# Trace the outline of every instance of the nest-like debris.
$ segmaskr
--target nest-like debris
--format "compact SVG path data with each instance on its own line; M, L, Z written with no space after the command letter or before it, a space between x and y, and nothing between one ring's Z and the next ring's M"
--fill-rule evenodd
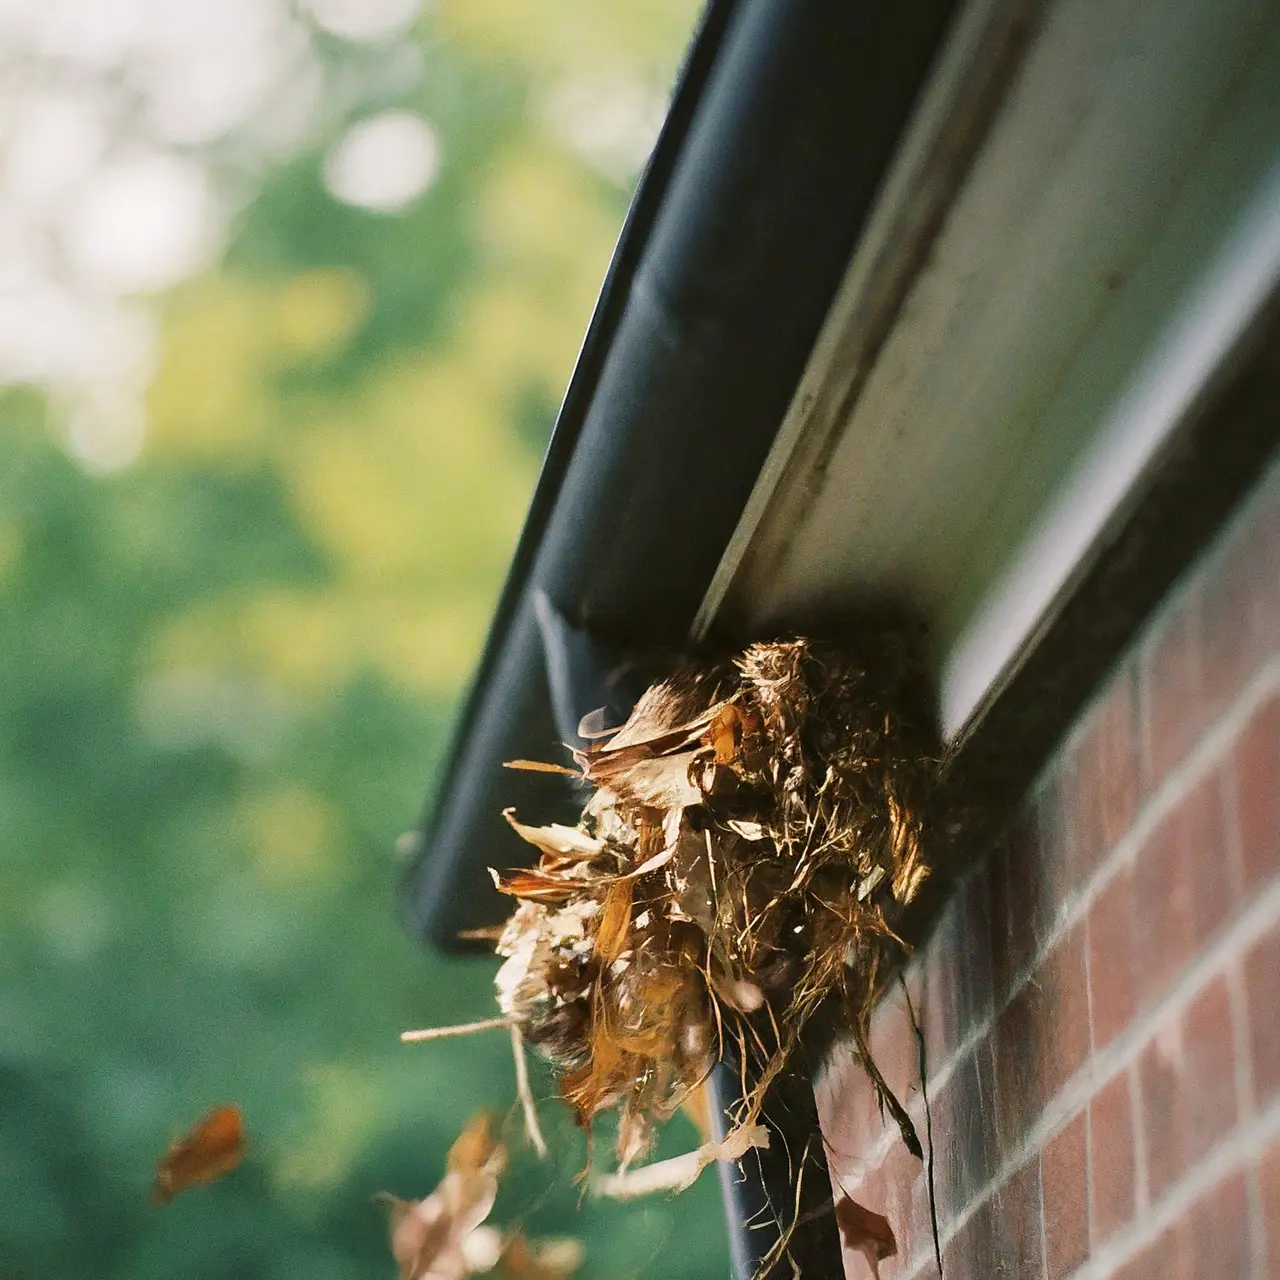
M603 1110L620 1109L617 1156L624 1167L648 1150L654 1121L664 1121L703 1080L730 1038L760 1066L737 1119L744 1129L758 1120L765 1093L820 1008L836 1000L864 1051L866 1016L891 962L902 950L893 926L928 873L921 842L934 752L915 703L912 673L903 657L882 650L868 663L833 647L799 639L754 645L730 663L680 671L647 690L621 729L593 734L584 721L589 746L574 755L583 776L595 789L576 827L526 825L507 812L513 828L542 852L536 867L493 875L500 890L520 900L496 947L504 961L495 981L501 1010L556 1067L561 1092L585 1127Z

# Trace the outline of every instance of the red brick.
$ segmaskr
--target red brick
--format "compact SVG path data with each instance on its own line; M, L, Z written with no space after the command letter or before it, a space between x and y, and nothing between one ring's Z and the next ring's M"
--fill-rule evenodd
M1033 1158L1014 1171L998 1191L981 1204L944 1250L943 1273L947 1280L988 1280L993 1276L1017 1277L1021 1280L1036 1280L1043 1275L1043 1254L1039 1188L1039 1161Z
M1115 1077L1096 1094L1090 1105L1090 1230L1093 1243L1098 1245L1133 1219L1136 1205L1136 1175L1133 1114L1129 1074L1125 1072Z
M841 1171L860 1167L865 1154L879 1139L885 1125L878 1111L876 1090L849 1046L841 1046L831 1054L826 1070L816 1089L821 1128L833 1169Z
M1139 851L1134 873L1134 954L1138 992L1148 1001L1160 994L1230 916L1237 897L1235 877L1227 870L1228 852L1220 774L1215 772L1206 777L1166 816Z
M994 1196L996 1237L989 1270L979 1274L1000 1276L1039 1277L1043 1275L1043 1256L1044 1252L1041 1189L1040 1160L1034 1157L1021 1164L1007 1179Z
M1153 1038L1141 1055L1139 1069L1149 1184L1154 1202L1235 1126L1238 1110L1235 1081L1234 1032L1229 995L1224 979L1216 978L1196 999L1180 1021L1170 1023Z
M1277 496L1279 488L1273 474L1230 532L1217 563L1212 565L1204 586L1203 604L1205 621L1203 658L1206 682L1212 702L1220 708L1232 700L1261 664L1280 648L1280 500Z
M1235 1280L1252 1274L1252 1249L1250 1236L1247 1187L1243 1175L1236 1174L1225 1179L1196 1201L1177 1227L1183 1275L1198 1280Z
M1048 1280L1058 1280L1072 1274L1089 1254L1087 1137L1086 1113L1080 1112L1045 1146L1042 1157L1042 1194Z
M1144 737L1144 789L1151 790L1188 754L1212 716L1205 693L1201 661L1202 633L1199 577L1192 576L1182 591L1181 597L1166 615L1144 647L1140 661L1140 680Z
M1084 927L1078 924L1064 936L1042 964L1035 978L1043 997L1039 1037L1044 1094L1046 1101L1054 1096L1081 1067L1090 1051L1090 1033Z
M909 1106L913 1098L918 1095L920 1079L918 1045L913 1026L901 988L895 986L879 1004L873 1014L870 1030L870 1047L874 1061L891 1092L905 1106Z
M998 1235L995 1196L982 1204L946 1244L943 1254L943 1275L949 1280L982 1280L995 1274L994 1265Z
M991 1060L988 1045L979 1043L957 1066L938 1097L932 1100L935 1136L938 1140L935 1150L937 1194L940 1223L949 1223L987 1185L997 1166L998 1156Z
M1272 697L1255 715L1236 745L1230 766L1245 891L1256 891L1280 873L1280 695Z
M1029 982L1022 986L996 1020L993 1038L996 1098L995 1126L1000 1151L1015 1149L1046 1103L1044 1078L1040 1057L1039 1029L1043 1024L1043 996L1037 986Z
M882 1165L881 1204L897 1240L900 1258L904 1261L923 1248L929 1236L929 1219L927 1209L926 1169L923 1163L912 1156L901 1142L895 1142L888 1152Z
M1280 927L1273 927L1273 931L1254 945L1244 959L1244 975L1248 1006L1254 1097L1259 1106L1265 1105L1280 1092Z
M1051 932L1056 906L1052 891L1055 876L1045 864L1053 852L1046 847L1038 804L1025 805L998 853L986 866L987 905L992 941L992 992L994 1000L1004 1001L1020 975L1030 970Z
M922 1017L931 1064L938 1065L991 1013L991 932L987 904L987 884L984 868L958 887L931 939L928 950L929 970Z
M1038 822L1037 841L1031 851L1039 857L1034 867L1044 912L1050 921L1079 888L1081 879L1078 868L1085 859L1084 853L1078 854L1074 845L1081 837L1080 795L1086 784L1077 743L1059 749L1058 758L1043 775L1035 799Z
M1089 712L1083 733L1074 746L1070 790L1064 797L1071 806L1069 855L1071 891L1081 887L1132 823L1138 803L1141 745L1133 664L1124 660Z
M1166 1232L1113 1273L1112 1280L1193 1280L1184 1276L1179 1243L1173 1232Z
M1266 1262L1263 1273L1269 1280L1280 1280L1280 1139L1275 1139L1263 1153L1258 1166L1258 1178L1264 1234L1263 1247L1260 1251Z
M1133 940L1135 925L1135 909L1132 872L1123 868L1103 889L1093 904L1086 921L1089 959L1090 1006L1093 1049L1097 1051L1110 1044L1117 1034L1131 1023L1136 1010Z

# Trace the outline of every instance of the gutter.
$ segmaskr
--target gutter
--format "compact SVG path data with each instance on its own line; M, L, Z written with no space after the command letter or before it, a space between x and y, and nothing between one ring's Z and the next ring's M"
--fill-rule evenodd
M773 442L955 6L954 0L922 0L908 7L806 0L714 0L704 15L659 142L637 193L560 413L472 691L460 719L436 805L411 840L413 856L402 890L410 928L443 950L460 951L459 932L499 921L508 913L483 868L527 863L529 849L507 829L501 811L510 805L546 818L576 814L573 798L557 779L503 770L505 759L549 759L565 736L556 723L534 597L543 598L566 626L617 652L685 648L697 612Z

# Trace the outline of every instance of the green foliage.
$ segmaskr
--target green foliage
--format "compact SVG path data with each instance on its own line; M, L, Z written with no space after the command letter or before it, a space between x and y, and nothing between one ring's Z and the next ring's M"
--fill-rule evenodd
M418 950L396 921L394 837L413 820L444 750L459 691L474 661L521 521L541 448L610 252L627 192L595 176L535 123L531 104L555 68L512 5L510 27L488 6L446 37L423 30L424 88L394 95L366 76L332 126L385 104L420 107L440 128L446 162L432 191L398 218L346 209L323 193L319 151L286 162L240 215L225 263L165 299L158 366L148 397L149 443L137 465L111 477L87 475L57 445L64 427L40 393L16 389L0 396L0 605L6 624L0 731L0 1280L57 1276L344 1280L393 1274L375 1191L422 1196L436 1183L447 1146L475 1107L509 1108L513 1073L504 1037L401 1047L400 1029L483 1016L492 1009L490 962L451 963ZM677 1202L577 1208L582 1137L546 1106L560 1155L553 1170L522 1156L497 1213L538 1232L586 1235L589 1276L704 1276L727 1270L717 1188L710 1176ZM170 1140L215 1101L244 1106L251 1146L242 1170L159 1211L146 1202L154 1162ZM673 1L660 10L669 64L691 6ZM687 1129L669 1136L668 1154L696 1140ZM632 27L643 3L618 6Z

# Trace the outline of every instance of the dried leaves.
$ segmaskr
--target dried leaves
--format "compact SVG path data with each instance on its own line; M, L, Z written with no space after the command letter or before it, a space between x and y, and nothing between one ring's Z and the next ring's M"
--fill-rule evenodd
M173 1143L158 1164L152 1192L153 1202L166 1205L179 1191L214 1182L237 1167L242 1160L244 1148L243 1122L239 1108L233 1105L222 1105L212 1109L196 1123L188 1133Z
M868 1262L873 1280L880 1280L879 1262L897 1255L897 1243L887 1219L857 1203L845 1194L835 1205L836 1220L848 1249L861 1252Z
M567 1280L579 1266L582 1252L577 1240L530 1241L517 1231L505 1237L495 1228L484 1225L496 1198L499 1178L506 1166L507 1148L494 1136L490 1114L479 1113L470 1121L449 1150L445 1176L434 1193L419 1201L406 1201L384 1192L380 1197L389 1209L391 1252L398 1265L400 1280L462 1280L476 1274L535 1280Z
M762 1097L820 1006L838 999L852 1025L860 1028L898 943L893 922L927 875L921 841L934 755L921 718L903 711L912 704L907 664L879 654L870 664L805 640L752 646L735 661L702 671L684 670L649 689L620 730L597 734L575 757L582 775L595 789L576 828L528 825L507 814L514 829L540 851L537 866L494 876L498 888L518 901L496 947L504 961L496 980L499 1008L557 1068L561 1094L585 1126L604 1109L620 1110L617 1156L622 1169L648 1151L652 1124L667 1118L704 1079L728 1034L760 1069L737 1122L746 1133L757 1122Z

